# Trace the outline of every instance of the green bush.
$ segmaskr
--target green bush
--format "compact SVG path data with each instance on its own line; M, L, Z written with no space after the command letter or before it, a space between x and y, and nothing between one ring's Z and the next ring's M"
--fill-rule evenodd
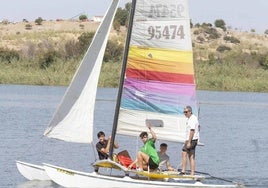
M80 29L84 29L85 26L82 24L79 25Z
M200 31L198 30L194 30L193 34L196 35L200 34Z
M93 32L87 32L83 33L78 37L79 43L80 52L82 53L86 53L85 52L88 48L93 38L95 33Z
M198 23L194 25L196 26L194 27L199 28L201 26L200 23Z
M231 49L231 48L224 45L222 45L218 46L219 47L215 50L219 52L230 51Z
M121 60L122 59L123 49L124 49L123 45L118 44L116 41L113 41L109 40L107 44L104 57L104 61L107 62L117 62Z
M221 37L221 36L217 31L215 28L206 28L205 33L209 34L208 40L209 39L217 39Z
M13 59L14 60L18 61L20 58L20 56L18 52L14 50L10 49L6 49L0 48L0 60L3 62L11 63Z
M240 40L232 36L224 36L223 40L224 38L224 40L235 44L240 43Z
M200 36L199 36L196 38L198 42L203 43L205 41L204 37Z
M46 69L51 66L55 61L56 63L57 58L61 56L60 55L57 51L53 50L51 51L49 51L45 53L42 55L41 56L39 59L39 64L41 69Z
M120 30L120 23L116 20L114 20L113 25L114 31L115 29L118 33Z
M66 42L65 45L65 56L67 59L81 55L78 53L80 52L79 47L79 43L78 43L74 40L70 40Z
M268 68L268 56L266 55L260 55L258 59L259 63L263 68L267 70Z
M208 28L212 27L212 24L208 23L204 23L206 22L202 23L201 27L204 28Z
M25 27L26 30L31 30L32 29L32 25L30 24L26 24Z

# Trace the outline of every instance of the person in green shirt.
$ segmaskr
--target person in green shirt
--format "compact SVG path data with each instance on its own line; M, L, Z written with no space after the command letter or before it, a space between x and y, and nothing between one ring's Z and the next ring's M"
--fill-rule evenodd
M138 151L136 160L132 161L134 162L130 164L128 168L130 168L131 169L134 164L138 162L138 167L140 168L136 169L140 171L144 170L148 170L148 166L150 170L154 170L157 169L160 161L158 156L157 151L155 147L156 135L149 124L147 124L147 126L152 136L152 138L148 138L148 133L146 132L142 132L140 135L140 137L144 145L140 150L141 151Z

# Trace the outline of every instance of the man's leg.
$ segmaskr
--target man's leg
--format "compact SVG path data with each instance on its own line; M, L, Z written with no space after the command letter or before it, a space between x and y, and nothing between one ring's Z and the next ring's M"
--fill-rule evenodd
M138 167L141 169L146 169L149 161L149 156L146 154L140 151L139 150L137 155L138 163Z
M191 175L194 175L195 169L195 152L194 151L190 151L189 153L189 157L190 165Z
M185 173L186 169L187 161L187 152L186 151L182 151L182 168L181 172Z

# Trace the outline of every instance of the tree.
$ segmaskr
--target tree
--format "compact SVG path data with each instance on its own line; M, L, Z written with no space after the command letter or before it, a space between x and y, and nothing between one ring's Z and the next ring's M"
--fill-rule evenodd
M117 20L120 24L121 26L125 26L128 19L128 11L126 9L122 9L120 6L117 10L115 17L114 21L115 20Z
M43 19L40 17L38 17L35 21L36 25L42 25Z
M223 39L228 42L234 43L235 44L240 43L240 40L232 36L224 36Z
M253 33L255 33L255 29L253 29L249 30Z
M219 19L217 21L216 19L214 23L215 27L222 28L225 32L226 30L226 25L224 21L225 20Z
M266 29L264 33L264 34L268 35L268 29Z
M130 12L132 4L130 3L132 2L129 2L125 4L125 8L127 12Z
M83 14L79 16L79 20L82 21L84 21L88 19L87 16L88 15Z

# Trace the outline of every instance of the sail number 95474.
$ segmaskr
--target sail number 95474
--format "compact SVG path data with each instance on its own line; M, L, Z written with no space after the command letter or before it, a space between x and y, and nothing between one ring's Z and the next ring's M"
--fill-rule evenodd
M170 25L166 26L149 26L148 29L148 33L150 37L147 39L150 40L154 38L157 39L162 39L160 38L167 39L176 39L174 38L184 39L185 35L184 28L181 24L180 26L174 25Z

